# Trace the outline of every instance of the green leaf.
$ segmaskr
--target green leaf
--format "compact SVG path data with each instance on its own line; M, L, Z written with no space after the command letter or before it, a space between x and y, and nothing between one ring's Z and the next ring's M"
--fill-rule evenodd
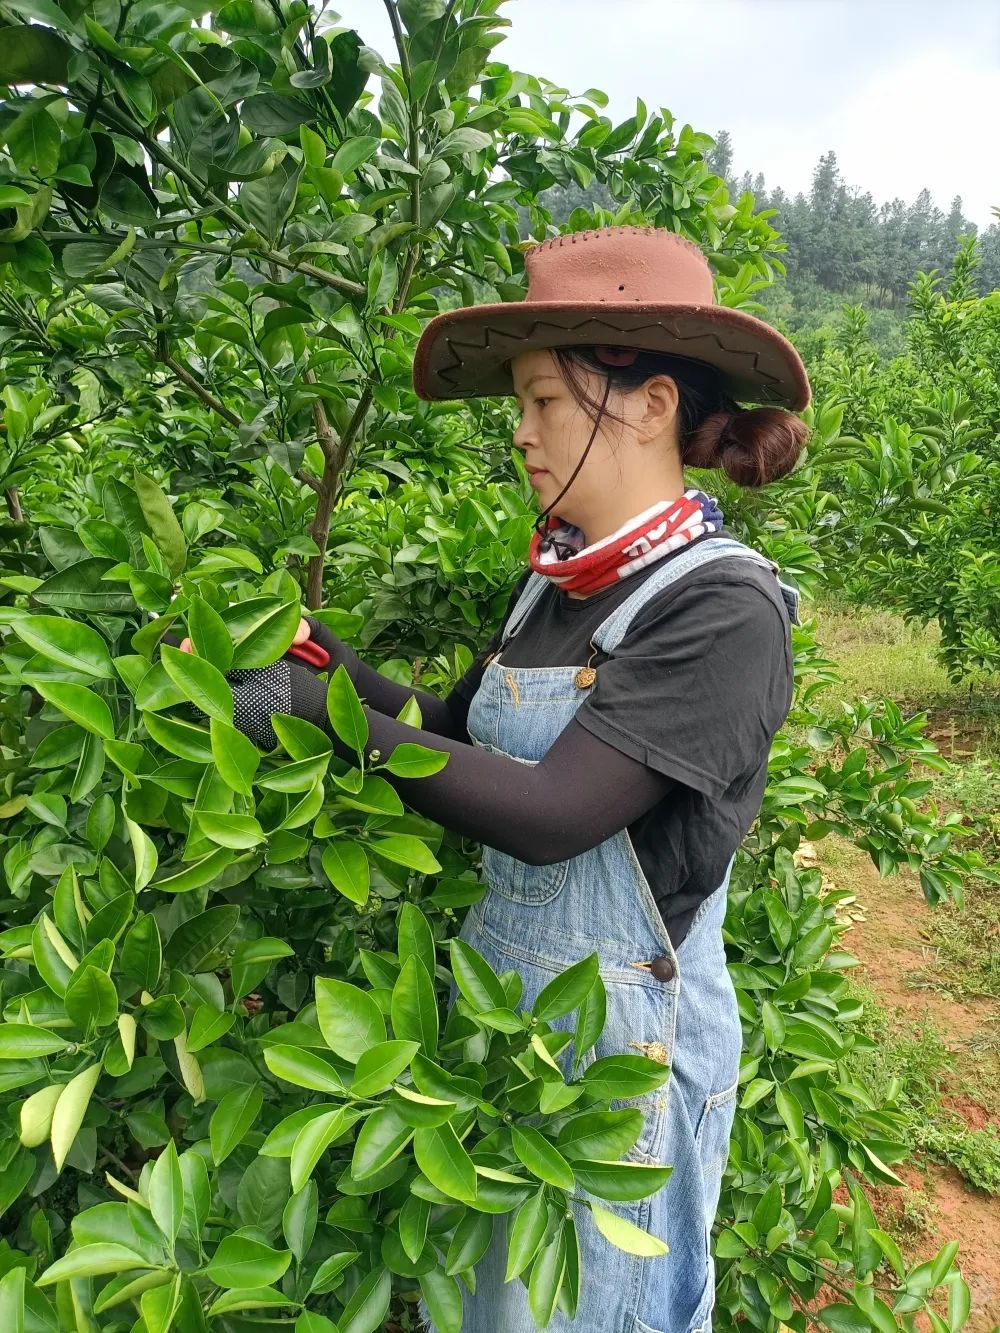
M289 1250L277 1251L266 1245L244 1236L228 1235L222 1239L204 1271L209 1280L220 1287L228 1289L266 1286L278 1281L286 1272L292 1257Z
M69 983L64 998L66 1013L84 1031L89 1030L91 1024L99 1028L114 1022L118 1014L118 996L113 982L106 972L95 966L87 965L79 968Z
M298 793L308 791L325 778L329 765L330 753L279 766L257 780L257 785L266 790L272 790L290 793Z
M372 158L379 149L380 140L372 136L352 136L344 141L337 150L330 165L332 169L338 171L346 177L360 165Z
M118 1244L102 1243L76 1247L47 1268L37 1281L38 1286L47 1286L56 1282L72 1278L96 1276L149 1267L148 1260L131 1250Z
M290 1179L293 1193L297 1194L305 1187L323 1154L332 1142L340 1137L354 1122L357 1116L346 1107L339 1107L310 1120L301 1128L295 1140L290 1157Z
M141 1293L140 1306L145 1333L169 1333L180 1302L182 1276L178 1271L169 1284L158 1284Z
M240 794L248 797L252 796L254 777L260 764L261 754L254 743L240 731L217 718L211 718L210 725L211 747L217 769L224 782Z
M105 641L97 631L89 625L59 617L26 615L15 621L13 627L16 634L37 652L59 665L71 670L85 673L99 679L112 679L115 673Z
M575 1182L574 1172L557 1148L537 1130L529 1126L512 1125L511 1129L512 1145L517 1156L527 1169L539 1179L560 1189L573 1190Z
M586 1112L576 1116L559 1131L556 1142L558 1148L571 1163L578 1159L603 1160L617 1160L632 1148L641 1134L644 1121L643 1113L637 1107L603 1112Z
M300 1130L311 1121L328 1112L339 1111L345 1108L329 1103L306 1106L286 1117L270 1132L259 1150L259 1157L290 1157Z
M47 1141L49 1137L54 1110L62 1091L62 1085L54 1084L39 1090L26 1099L21 1106L20 1115L20 1143L26 1147L36 1147Z
M148 884L156 870L158 862L158 856L155 845L141 827L126 815L124 816L126 828L132 845L135 870L134 887L137 894Z
M331 1050L344 1059L355 1062L369 1049L386 1040L385 1020L379 1007L368 993L349 983L330 978L318 977L315 983L317 1020L324 1039Z
M177 686L200 711L210 717L231 725L233 721L233 703L231 690L223 674L209 662L166 644L160 644L161 660L168 674Z
M20 84L64 84L67 77L68 63L74 49L60 36L50 28L36 25L14 25L6 28L0 65L0 82L13 86ZM57 26L66 27L66 21L64 16ZM50 16L45 13L44 18L51 22Z
M269 175L246 183L241 187L238 200L240 209L251 225L272 244L277 241L282 228L294 206L299 179L302 171L302 164L296 163L289 155L277 163ZM303 122L314 118L304 106ZM245 103L242 118L249 125ZM275 98L284 102L293 99Z
M566 1245L564 1232L560 1229L549 1243L543 1246L531 1271L528 1284L528 1304L534 1321L540 1328L548 1325L554 1312L561 1288L566 1267Z
M23 1060L55 1054L66 1049L68 1044L63 1038L43 1028L39 1028L28 1024L12 1023L0 1023L0 1060L11 1059Z
M106 701L87 687L71 683L47 682L35 679L32 684L39 694L79 726L108 741L115 739L115 730L111 712Z
M121 967L124 975L144 990L152 991L158 982L162 961L162 951L159 931L155 918L150 914L140 914L126 935L121 952Z
M333 1093L342 1093L346 1090L343 1081L330 1063L312 1052L287 1045L265 1047L263 1054L265 1063L271 1072L285 1081L312 1090Z
M200 727L171 718L161 717L154 712L143 712L143 723L151 739L179 758L197 763L209 764L214 762L209 732Z
M292 760L301 761L332 753L332 745L328 736L320 728L305 720L287 714L273 713L272 724L280 743Z
M26 1273L23 1267L10 1268L0 1281L0 1326L8 1333L24 1333L25 1299L25 1283Z
M644 1257L655 1257L669 1253L669 1247L665 1242L645 1231L623 1217L590 1201L589 1205L597 1228L605 1238L618 1248L626 1252Z
M32 597L39 604L58 609L79 611L87 613L122 614L135 613L136 603L130 591L104 580L104 574L115 564L111 559L95 557L77 562L58 571L33 590Z
M203 597L191 597L187 614L188 633L198 656L210 662L224 673L231 668L233 657L233 642L228 629L218 612Z
M590 1092L597 1097L615 1099L642 1095L662 1086L670 1076L669 1066L642 1056L616 1055L597 1059L585 1070L582 1081Z
M166 1239L169 1249L173 1249L183 1216L184 1196L182 1177L174 1140L170 1139L163 1151L154 1163L147 1186L147 1197L153 1219Z
M406 1040L392 1039L374 1046L364 1051L358 1059L350 1090L353 1097L371 1097L387 1089L403 1070L407 1068L413 1055L420 1049L419 1043Z
M282 1214L282 1230L289 1247L298 1262L302 1262L308 1252L314 1238L318 1217L318 1190L314 1181L309 1181L302 1189L294 1193L288 1201Z
M236 1015L230 1010L217 1010L209 1004L201 1004L195 1011L190 1022L187 1039L187 1048L189 1052L195 1052L213 1044L228 1032L236 1022Z
M664 1187L673 1171L673 1166L611 1161L590 1161L578 1160L573 1163L577 1184L589 1193L606 1200L629 1202L645 1198Z
M477 1012L507 1007L507 995L500 980L487 961L475 948L456 936L449 941L453 976L461 992Z
M544 1189L540 1187L537 1192L527 1199L517 1210L509 1236L507 1264L504 1281L508 1281L520 1275L536 1255L544 1239L548 1221L548 1209Z
M83 1070L66 1084L54 1110L51 1131L51 1142L57 1171L61 1171L69 1152L72 1147L102 1072L102 1065L98 1063Z
M331 678L327 694L327 711L333 730L342 742L360 755L368 741L369 731L367 719L353 683L345 666L341 663L337 667Z
M542 989L532 1009L533 1016L539 1020L550 1021L569 1013L580 1005L592 989L599 967L598 954L592 953L556 977Z
M392 1292L392 1275L386 1267L380 1265L358 1284L337 1320L338 1333L375 1333L384 1326L384 1321L389 1309Z
M257 820L250 815L222 814L204 810L196 811L196 820L203 833L214 842L227 848L240 850L253 847L264 841L266 836Z
M396 745L383 767L396 776L407 778L417 778L427 776L437 772L444 768L450 756L447 752L412 743L401 743Z
M370 889L370 866L364 846L346 839L339 839L329 842L324 848L321 857L322 868L335 889L352 902L362 905L368 900Z
M361 48L358 34L351 29L338 33L330 42L330 57L331 79L328 87L331 99L340 115L345 119L364 90L368 78L367 71L361 68L360 56ZM340 1333L358 1333L341 1325Z
M249 1085L245 1087L234 1089L223 1097L212 1116L209 1128L210 1142L215 1163L218 1167L243 1140L259 1114L263 1103L263 1094L259 1085Z
M137 470L133 470L133 484L144 516L156 546L163 556L172 577L176 580L185 569L187 558L186 542L175 514L165 494L153 480Z
M390 835L373 840L369 845L373 853L390 861L425 874L435 874L441 871L441 864L422 840L409 835Z
M261 668L270 665L280 659L291 645L302 617L300 602L289 602L271 609L235 642L233 657L233 669Z
M383 1105L367 1117L358 1134L351 1163L351 1175L357 1181L380 1171L398 1156L413 1134L413 1127L406 1122L397 1107L392 1105Z
M436 1327L444 1333L457 1333L461 1328L463 1305L462 1289L457 1278L448 1276L439 1269L433 1269L425 1273L419 1274L417 1280L423 1297Z
M819 1320L834 1333L871 1333L872 1321L858 1306L836 1303L822 1308L817 1313Z
M170 966L181 972L198 972L204 969L235 928L240 918L240 907L233 905L220 905L209 909L182 923L173 933L167 943L164 952L165 959Z
M5 130L6 147L20 174L25 177L43 179L52 176L58 167L61 137L57 122L40 101L26 107ZM3 240L23 240L31 224L31 212L26 217L21 210L17 210L20 228L4 234Z
M450 1123L441 1126L419 1127L414 1130L414 1156L420 1169L439 1190L453 1198L471 1205L477 1199L477 1182L474 1164L459 1140Z
M272 1287L236 1289L225 1292L216 1299L207 1311L208 1317L245 1310L266 1309L296 1306L300 1303Z
M424 1054L433 1060L437 1050L439 1023L434 986L427 969L419 957L410 954L401 966L399 975L393 987L390 1012L393 1031L398 1038L418 1042Z

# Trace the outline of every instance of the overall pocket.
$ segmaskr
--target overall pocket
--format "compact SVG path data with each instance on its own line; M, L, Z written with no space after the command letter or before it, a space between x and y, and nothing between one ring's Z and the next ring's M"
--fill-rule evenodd
M596 1044L586 1054L578 1071L581 1076L596 1060L624 1054L642 1056L669 1067L673 1053L676 1028L677 993L675 985L606 981L607 1006L605 1027ZM610 1110L638 1109L644 1117L643 1126L635 1143L624 1155L623 1161L639 1164L663 1164L668 1122L667 1101L670 1090L669 1074L661 1086L647 1093L610 1100Z
M730 1086L708 1097L704 1104L695 1133L695 1140L703 1172L706 1226L706 1231L710 1234L719 1203L722 1179L729 1157L730 1141L735 1114L739 1086L738 1080Z
M568 873L569 863L565 861L544 865L531 865L484 844L482 859L483 876L491 889L509 900L528 905L541 905L551 902L564 887Z

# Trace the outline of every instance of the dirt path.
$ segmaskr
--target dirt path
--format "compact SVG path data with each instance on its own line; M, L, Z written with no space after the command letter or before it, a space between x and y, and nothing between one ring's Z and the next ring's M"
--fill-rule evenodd
M995 1044L1000 1006L994 998L976 997L957 1000L932 988L935 958L930 923L933 910L926 905L916 876L906 870L882 880L867 855L834 837L815 845L815 860L805 848L804 864L818 864L837 888L848 888L858 899L838 912L845 921L855 914L842 944L861 961L855 974L871 988L889 1017L918 1023L930 1019L953 1055L958 1076L943 1074L943 1102L975 1131L992 1122L1000 1128L1000 1107L990 1091L974 1097L961 1087L962 1075L974 1069L976 1043ZM966 1333L1000 1333L1000 1198L971 1186L954 1168L917 1157L894 1166L909 1188L882 1186L871 1189L870 1198L882 1224L900 1238L907 1260L928 1259L950 1238L961 1242L957 1261L972 1292L972 1310Z

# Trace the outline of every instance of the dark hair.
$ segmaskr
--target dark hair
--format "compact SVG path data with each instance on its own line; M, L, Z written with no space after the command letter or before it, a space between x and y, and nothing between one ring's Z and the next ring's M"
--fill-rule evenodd
M680 432L680 455L682 464L699 468L720 468L741 487L761 487L792 471L810 434L807 424L791 413L777 408L742 409L725 392L720 371L693 359L641 350L632 364L617 367L599 359L592 347L552 348L564 382L595 422L602 402L591 395L579 370L582 366L605 377L614 389L634 389L657 374L667 375L676 383L679 396ZM625 419L605 409L604 415L620 422Z

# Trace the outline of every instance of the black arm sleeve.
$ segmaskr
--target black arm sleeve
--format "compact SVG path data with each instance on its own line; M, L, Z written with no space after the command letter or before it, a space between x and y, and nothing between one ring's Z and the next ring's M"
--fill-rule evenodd
M330 675L341 665L345 667L359 696L371 709L394 718L410 698L414 697L421 710L423 730L460 742L469 743L466 725L469 703L463 696L454 691L444 700L432 693L392 681L364 662L353 648L331 632L324 634L316 629L317 623L307 617L313 629L313 636L331 654Z
M398 743L415 743L448 753L448 762L438 773L422 778L401 778L381 769L382 774L412 809L439 824L533 865L548 864L580 855L632 823L680 784L594 736L574 720L565 728L542 761L532 765L408 725L366 706L369 734L365 755L377 749L385 761ZM307 672L296 673L295 714L309 719L331 736L335 754L356 764L358 756L332 732L325 706L326 686Z

